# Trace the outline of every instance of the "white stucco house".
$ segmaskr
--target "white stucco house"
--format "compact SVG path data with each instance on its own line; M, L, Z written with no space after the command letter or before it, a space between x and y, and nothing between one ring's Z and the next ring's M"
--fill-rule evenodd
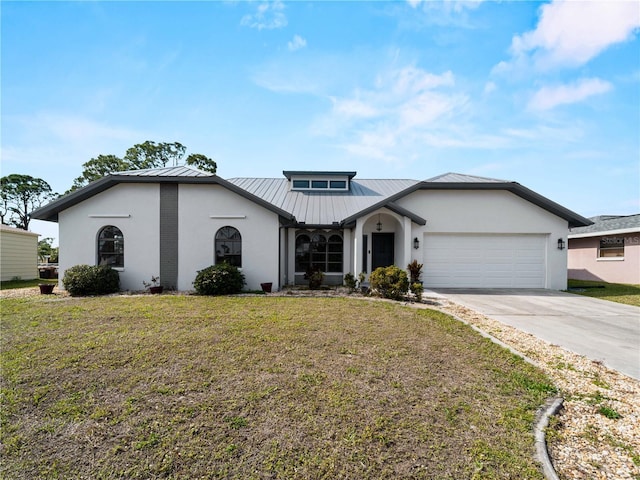
M515 182L450 173L424 181L392 179L359 180L353 171L284 171L282 178L223 178L189 167L176 167L122 172L104 177L33 212L31 217L59 223L60 278L68 267L78 264L109 264L120 271L122 289L139 290L152 275L159 275L164 287L190 291L197 271L223 260L241 267L249 289L259 289L262 282L273 282L274 288L305 283L304 274L310 265L324 270L326 284L341 284L346 273L369 273L379 266L396 265L405 268L414 258L424 265L422 279L426 287L495 287L564 289L567 285L567 236L569 227L587 226L592 222Z

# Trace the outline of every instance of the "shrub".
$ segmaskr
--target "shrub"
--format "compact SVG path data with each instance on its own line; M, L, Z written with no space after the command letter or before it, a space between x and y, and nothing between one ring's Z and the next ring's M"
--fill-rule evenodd
M407 275L405 271L396 266L389 266L387 267L380 267L372 272L369 279L372 290L378 295L386 298L398 300L403 298L407 294L409 287L409 283Z
M344 284L350 291L354 291L355 290L357 285L357 281L355 277L352 273L346 273L344 277Z
M411 290L415 296L416 300L416 301L420 302L422 301L422 297L424 290L422 283L416 282L411 285Z
M420 283L420 276L423 268L423 264L419 264L417 260L413 260L407 267L409 271L410 275L410 280L411 284Z
M213 265L197 272L197 276L193 284L197 293L203 295L220 295L235 294L241 292L245 283L245 278L238 268L225 262L224 263Z
M118 292L120 288L119 275L117 271L108 266L75 265L65 271L63 279L63 285L70 295L75 296L100 295Z
M304 278L308 281L309 289L315 290L320 288L325 276L323 272L316 266L312 266L307 269Z

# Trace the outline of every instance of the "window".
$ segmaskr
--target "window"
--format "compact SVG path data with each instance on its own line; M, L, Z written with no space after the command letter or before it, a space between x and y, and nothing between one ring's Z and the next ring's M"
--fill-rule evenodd
M293 180L293 188L296 189L308 189L309 187L309 180Z
M624 257L624 237L604 237L600 239L599 258L617 258Z
M326 180L312 180L311 184L313 189L324 189L328 188L328 181Z
M303 233L298 235L296 239L295 260L295 270L298 272L305 272L311 267L317 268L328 273L340 273L343 269L343 240L341 235L337 234L327 234L315 233L311 234Z
M215 264L226 262L231 265L238 267L242 267L242 241L240 233L236 228L229 226L225 226L218 230L215 236Z
M124 268L124 238L120 229L114 226L106 226L101 229L98 235L97 260L98 265L107 265L114 268Z
M346 189L346 181L342 180L331 180L330 183L330 188L333 189Z

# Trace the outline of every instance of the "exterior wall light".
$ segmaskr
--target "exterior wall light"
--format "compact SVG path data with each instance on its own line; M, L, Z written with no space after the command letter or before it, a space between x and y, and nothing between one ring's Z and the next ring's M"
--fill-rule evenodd
M416 237L415 237L413 242L413 246L415 250L419 249L419 239Z
M382 224L380 220L380 215L378 215L378 221L376 225L376 229L379 233L382 229Z
M565 249L565 241L561 238L559 238L557 242L557 247L560 251L561 250Z

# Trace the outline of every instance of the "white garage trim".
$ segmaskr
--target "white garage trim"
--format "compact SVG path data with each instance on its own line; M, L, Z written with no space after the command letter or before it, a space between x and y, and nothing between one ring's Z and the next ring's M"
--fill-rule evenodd
M423 280L426 287L455 288L545 288L546 270L546 245L547 235L538 234L424 234L423 253Z

